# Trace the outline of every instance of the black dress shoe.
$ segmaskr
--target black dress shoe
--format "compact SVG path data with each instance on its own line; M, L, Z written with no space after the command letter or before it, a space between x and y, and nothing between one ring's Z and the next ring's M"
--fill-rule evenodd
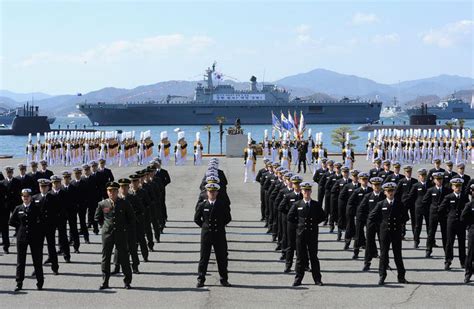
M85 244L90 244L90 241L89 240L85 240Z
M352 257L352 259L358 259L359 255L358 257L358 254L354 253Z
M298 279L294 281L292 285L292 286L297 287L295 286L300 286L302 282L300 281L302 280L298 280Z
M414 244L414 248L417 249L419 248L419 242L415 241Z
M23 283L17 283L17 284L14 290L16 292L21 290L23 285L21 284Z
M291 271L291 267L285 267L284 272L285 273L290 273Z
M409 282L404 278L398 278L398 283L404 284L408 284Z
M132 289L131 285L128 283L129 284L125 284L124 287L124 288L128 290Z
M9 249L8 248L4 248L4 250L3 248L4 254L9 254Z
M385 277L380 277L378 284L379 285L381 286L385 284Z
M275 242L277 240L277 236L275 235L273 235L272 238L272 242Z
M196 285L196 288L199 288L204 287L204 281L198 281Z
M80 253L79 249L75 249L74 252L75 254L79 254Z
M330 226L329 233L333 233L334 231L334 226Z
M445 263L445 265L444 270L449 271L451 269L450 265L452 264L450 263Z
M53 270L53 275L58 276L56 275L60 275L59 274L58 270Z
M468 284L470 282L471 276L469 275L467 276L465 276L464 281L464 283Z
M43 284L45 283L41 282L37 282L37 284L36 285L38 290L42 290L43 288Z
M431 257L431 252L430 251L426 251L425 258L431 258L432 256Z
M222 280L221 278L220 283L221 285L225 287L231 287L231 284L226 280Z
M370 270L370 264L365 264L362 270L362 271L366 272Z
M260 220L261 222L265 221L265 218L262 217Z
M350 243L346 242L345 243L343 250L349 250Z
M144 257L144 262L149 262L149 260L147 256L145 259Z
M277 251L281 250L281 245L277 245L277 248L276 246L275 251Z
M282 261L286 260L286 256L284 254L280 256L279 260Z
M98 288L101 290L108 289L109 287L109 285L105 283L104 283Z
M440 247L435 243L433 246L433 247L438 248Z
M340 241L342 237L342 231L340 230L338 230L337 237L337 241Z
M272 232L271 228L269 228L266 232L266 234L271 234Z
M71 261L69 257L66 257L64 258L66 263L71 263Z
M266 223L265 222L264 228L268 228L268 224Z
M132 266L132 270L134 274L140 274L140 272L137 266L133 267Z
M323 285L322 281L318 280L320 281L315 281L315 285L319 286L323 286Z
M51 262L50 258L48 258L44 261L43 265L46 265L51 263Z
M36 275L35 271L33 271L31 275L33 277L37 276Z

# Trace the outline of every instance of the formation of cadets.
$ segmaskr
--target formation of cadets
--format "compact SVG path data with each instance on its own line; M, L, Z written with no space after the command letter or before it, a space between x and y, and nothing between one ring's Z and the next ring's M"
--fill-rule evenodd
M472 161L470 162L474 163L474 150L471 139L471 129L440 129L436 130L426 129L378 129L368 134L368 140L366 145L367 155L367 160L373 161L376 158L386 159L409 164L430 163L437 159L444 161L451 161L455 164Z
M259 170L255 180L260 183L260 192L261 218L276 244L276 250L281 252L280 260L285 261L285 273L291 272L295 253L296 259L294 287L301 284L305 269L311 271L315 284L322 285L318 253L318 242L319 224L329 227L330 233L335 233L337 241L344 241L343 250L353 250L353 259L359 259L360 252L364 249L362 271L369 271L373 259L379 257L379 285L384 285L389 265L389 250L391 246L398 273L398 283L407 283L402 255L402 241L406 239L406 224L410 219L413 236L413 247L419 250L422 228L426 229L427 239L424 257L432 258L433 248L441 247L444 252L444 270L450 270L454 259L454 243L457 238L459 266L465 269L465 284L471 281L474 250L474 199L470 200L469 196L474 197L474 180L465 174L465 164L445 161L446 169L442 168L441 158L434 158L434 166L431 170L419 169L414 176L411 165L405 165L401 173L401 163L375 158L373 168L367 172L357 171L332 160L321 158L321 165L314 173L312 181L317 184L318 190L312 195L312 182L303 182L303 177L290 171L279 162L263 159L265 167ZM443 242L438 245L434 239L439 225ZM466 254L466 229L468 246Z
M256 148L261 148L263 158L273 162L277 162L283 167L290 170L294 168L300 173L306 174L307 170L314 174L322 165L322 160L328 156L328 152L324 145L322 140L323 136L322 132L315 133L314 139L310 128L306 138L302 135L295 135L292 140L290 132L280 133L279 138L275 138L275 131L272 132L272 139L268 138L268 130L264 130L264 140L257 145L248 132L248 143L244 150L244 182L256 182L256 172L255 168L257 160L257 153L260 151ZM352 168L355 162L355 154L351 146L349 133L347 134L342 149L342 161L345 166Z
M33 161L37 162L44 160L51 166L76 166L93 160L106 159L109 165L127 166L132 165L148 165L153 158L154 143L151 136L151 131L140 132L140 138L135 138L135 131L130 131L119 133L115 131L88 132L84 131L58 131L45 133L41 141L41 134L37 133L35 144L30 133L25 149L26 165ZM166 130L160 133L160 142L157 146L158 154L164 166L173 161L175 165L186 165L188 150L184 131L177 128L178 140L173 149ZM194 142L193 159L193 165L202 165L203 146L200 138L200 134L198 131Z
M18 164L19 175L14 176L14 167L5 167L5 176L0 172L0 228L4 253L8 254L10 245L9 232L9 225L15 228L17 251L16 291L22 290L24 278L27 248L30 247L38 289L42 289L44 283L43 266L49 264L54 275L59 273L58 256L62 255L66 263L70 263L74 254L80 254L80 234L85 243L89 243L89 231L97 235L102 226L102 271L103 279L101 289L108 289L110 275L123 270L125 288L131 289L132 272L139 275L139 252L146 263L149 252L154 250L154 244L160 242L160 235L165 227L167 219L166 202L166 187L171 181L168 172L161 167L161 161L156 157L147 167L126 178L115 181L111 170L105 167L107 160L92 161L70 171L65 171L55 176L48 168L48 162L44 160L40 161L40 169L35 161L30 161L31 171L27 173L27 165ZM45 242L47 249L47 258L43 263L43 249ZM114 269L111 273L111 257L114 250ZM56 245L56 235L58 235L59 251Z

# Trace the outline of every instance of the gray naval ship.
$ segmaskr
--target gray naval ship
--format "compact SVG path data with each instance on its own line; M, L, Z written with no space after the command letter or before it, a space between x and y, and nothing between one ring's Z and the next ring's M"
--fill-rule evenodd
M272 124L272 111L278 118L281 112L285 113L290 112L299 114L302 110L306 124L341 124L372 123L379 120L382 106L382 101L364 101L346 98L336 101L323 101L305 100L297 98L290 100L290 93L286 90L275 85L266 83L261 87L257 87L257 78L253 75L250 80L250 90L236 90L232 85L216 83L215 78L216 72L214 63L206 72L203 83L198 83L192 100L184 101L171 101L169 95L167 100L130 103L107 103L103 102L78 104L77 108L87 116L94 125L105 126L130 125L206 125L215 124L217 117L223 116L226 124L231 124L239 117L242 124Z
M428 106L428 113L436 115L438 119L474 119L474 110L471 104L466 102L461 99L457 98L453 95L449 98L440 102L435 106ZM405 110L409 116L415 114L419 113L419 108L413 108Z

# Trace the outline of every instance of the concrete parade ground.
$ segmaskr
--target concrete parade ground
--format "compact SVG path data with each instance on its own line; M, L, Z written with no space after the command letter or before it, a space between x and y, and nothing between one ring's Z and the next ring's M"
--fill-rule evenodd
M324 286L315 286L310 273L306 274L301 287L292 287L295 273L283 274L284 263L279 261L280 254L260 220L259 183L243 183L244 164L242 158L220 158L220 168L225 172L229 182L228 193L231 200L232 220L227 229L229 252L229 281L233 286L229 288L220 287L216 264L212 253L205 288L195 288L200 244L200 230L193 221L194 209L199 191L198 186L205 172L208 159L204 159L204 166L194 167L189 159L186 166L167 166L172 182L167 188L167 202L169 221L159 244L155 244L155 251L151 252L148 263L141 262L139 267L141 274L133 275L132 290L123 289L123 275L112 276L110 280L111 289L100 291L101 277L101 237L91 234L91 244L81 244L80 254L71 253L71 263L66 264L60 256L59 276L54 276L49 266L44 266L45 276L44 290L36 290L36 279L30 276L33 270L31 257L28 252L24 290L14 293L15 282L16 250L14 237L9 255L0 255L0 303L2 308L39 307L87 307L92 308L113 307L136 308L144 307L167 308L284 308L297 307L324 308L474 308L474 283L463 284L464 274L457 258L457 243L451 271L444 271L444 253L442 248L435 248L432 259L425 259L426 232L423 227L420 249L413 249L411 226L408 226L407 240L403 242L403 253L407 279L411 284L398 284L394 260L389 263L394 270L388 272L385 287L378 286L378 259L373 259L370 273L362 272L363 258L352 260L352 251L343 251L344 242L336 242L336 233L330 235L327 227L320 227L319 255ZM112 167L115 178L127 177L139 168L133 167ZM371 164L362 157L357 157L356 168L362 171L369 171ZM0 167L19 164L19 159L0 160ZM51 168L56 174L68 168L56 166ZM472 175L472 166L468 165L465 173ZM304 176L305 180L312 180L309 170ZM441 246L441 236L438 228L437 243ZM417 165L413 173L416 178L416 169L431 166ZM43 261L47 258L47 250L45 245ZM261 158L256 169L262 167Z

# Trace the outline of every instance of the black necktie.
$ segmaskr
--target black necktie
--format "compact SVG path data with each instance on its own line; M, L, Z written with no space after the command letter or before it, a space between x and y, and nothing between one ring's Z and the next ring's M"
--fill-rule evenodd
M307 207L309 208L310 206L310 202L306 202Z

